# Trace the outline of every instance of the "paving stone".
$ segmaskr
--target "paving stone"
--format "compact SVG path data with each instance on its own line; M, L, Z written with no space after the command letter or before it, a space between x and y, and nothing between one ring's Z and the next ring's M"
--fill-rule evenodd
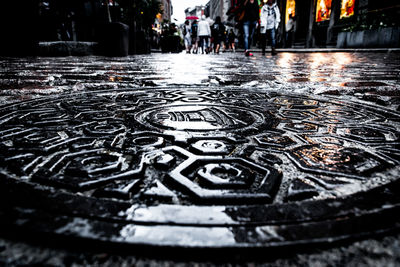
M267 251L279 257L285 251L297 251L304 247L328 246L390 232L399 227L400 187L399 175L400 113L396 111L398 98L392 97L386 107L357 99L356 93L360 88L383 87L396 91L399 86L391 79L365 83L359 73L366 73L379 54L284 54L274 57L243 58L238 55L178 55L156 55L107 60L99 57L70 58L4 59L2 63L3 104L0 108L0 204L3 236L10 232L28 239L42 238L44 242L75 243L77 248L96 244L112 250L145 252L146 248L164 255L178 255L183 250L194 257L199 251L207 251L211 260L233 253L237 258L258 257ZM397 53L391 58L380 58L375 65L382 65L382 72L398 73ZM334 88L337 81L347 84L335 86L342 96L332 97L324 94L320 87ZM226 82L230 77L220 73L229 70L230 74L249 73L233 83ZM141 80L157 76L163 77L156 86L146 86ZM190 64L171 64L194 58L201 65L191 69ZM223 81L219 86L212 85L208 77L220 75ZM307 80L294 81L300 66ZM35 96L44 83L53 88ZM72 89L72 80L85 85L79 89ZM26 73L30 89L26 93L23 78ZM223 70L220 65L234 66ZM263 79L272 74L275 79Z

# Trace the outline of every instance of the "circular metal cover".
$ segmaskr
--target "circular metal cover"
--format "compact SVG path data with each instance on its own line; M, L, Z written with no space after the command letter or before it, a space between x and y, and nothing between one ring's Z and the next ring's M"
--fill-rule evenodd
M327 243L388 231L399 226L399 208L400 114L380 107L329 98L300 95L289 95L252 89L221 90L210 88L189 88L166 89L147 88L127 90L102 91L72 94L26 101L0 107L0 171L1 217L5 231L20 231L26 234L95 241L127 246L144 245L157 247L196 248L271 248L290 247L305 244Z

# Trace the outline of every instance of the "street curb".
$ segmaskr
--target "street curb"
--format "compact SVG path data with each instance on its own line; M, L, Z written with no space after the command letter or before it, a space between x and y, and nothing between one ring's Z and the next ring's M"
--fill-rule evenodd
M338 52L363 53L398 53L400 52L400 48L280 48L276 49L277 52L298 53L334 53ZM253 53L261 53L261 49L250 49L249 51ZM161 50L152 49L150 53L161 53ZM244 53L244 49L237 49L235 53ZM272 49L267 49L265 51L270 54L271 50ZM233 53L229 51L228 51L225 53ZM181 51L184 52L184 50Z
M98 44L97 42L87 42L65 41L57 41L53 42L39 42L38 56L86 56L99 55L97 50ZM356 52L364 53L368 52L379 53L396 53L400 52L400 48L279 48L275 50L278 52L297 53L328 53L343 52L358 53ZM257 48L253 49L250 49L251 52L256 53L261 53L261 49ZM161 49L152 49L150 53L162 53ZM240 49L242 48L236 50L237 53L244 53L244 49ZM271 49L266 49L267 54L271 52Z

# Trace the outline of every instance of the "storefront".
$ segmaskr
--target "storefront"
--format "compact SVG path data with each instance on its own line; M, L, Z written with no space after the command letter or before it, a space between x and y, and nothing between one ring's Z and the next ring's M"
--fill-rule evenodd
M291 47L297 48L314 47L398 47L400 20L397 19L400 15L400 5L399 0L384 0L380 1L374 0L276 0L278 6L281 12L281 23L278 30L277 39L277 47ZM288 25L289 19L294 20L295 26L289 46L286 32ZM231 0L231 9L233 10L243 0ZM350 33L357 42L350 42L350 37L343 37L345 32ZM357 31L361 32L365 31L369 31L366 36L370 36L366 39L360 37L363 33L356 35ZM264 0L257 0L262 4ZM338 35L342 36L340 40ZM233 21L234 16L231 15Z
M307 36L309 31L310 19L311 11L310 6L312 6L314 0L284 0L282 4L283 16L282 20L285 22L282 26L282 30L286 32L290 25L288 25L289 19L292 18L294 22L294 31L293 40L290 45L297 47L307 47Z
M282 30L286 30L288 26L287 23L291 17L294 19L296 24L293 44L299 47L325 47L331 45L336 45L336 40L338 32L349 23L354 23L352 19L355 13L356 0L283 0L281 6L283 11L283 17L285 24Z
M316 17L315 21L317 22L321 22L329 20L330 18L332 7L332 0L317 0L316 9Z

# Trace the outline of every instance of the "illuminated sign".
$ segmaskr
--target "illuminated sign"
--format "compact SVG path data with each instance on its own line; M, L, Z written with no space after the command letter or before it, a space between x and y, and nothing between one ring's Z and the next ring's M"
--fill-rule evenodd
M342 0L341 11L340 18L347 18L355 14L354 13L355 0Z
M322 21L329 20L331 12L331 4L332 0L319 0L317 1L316 12L316 22L320 22Z
M286 25L289 19L289 15L292 15L293 18L295 15L295 0L287 0L286 9L285 19L285 23Z

